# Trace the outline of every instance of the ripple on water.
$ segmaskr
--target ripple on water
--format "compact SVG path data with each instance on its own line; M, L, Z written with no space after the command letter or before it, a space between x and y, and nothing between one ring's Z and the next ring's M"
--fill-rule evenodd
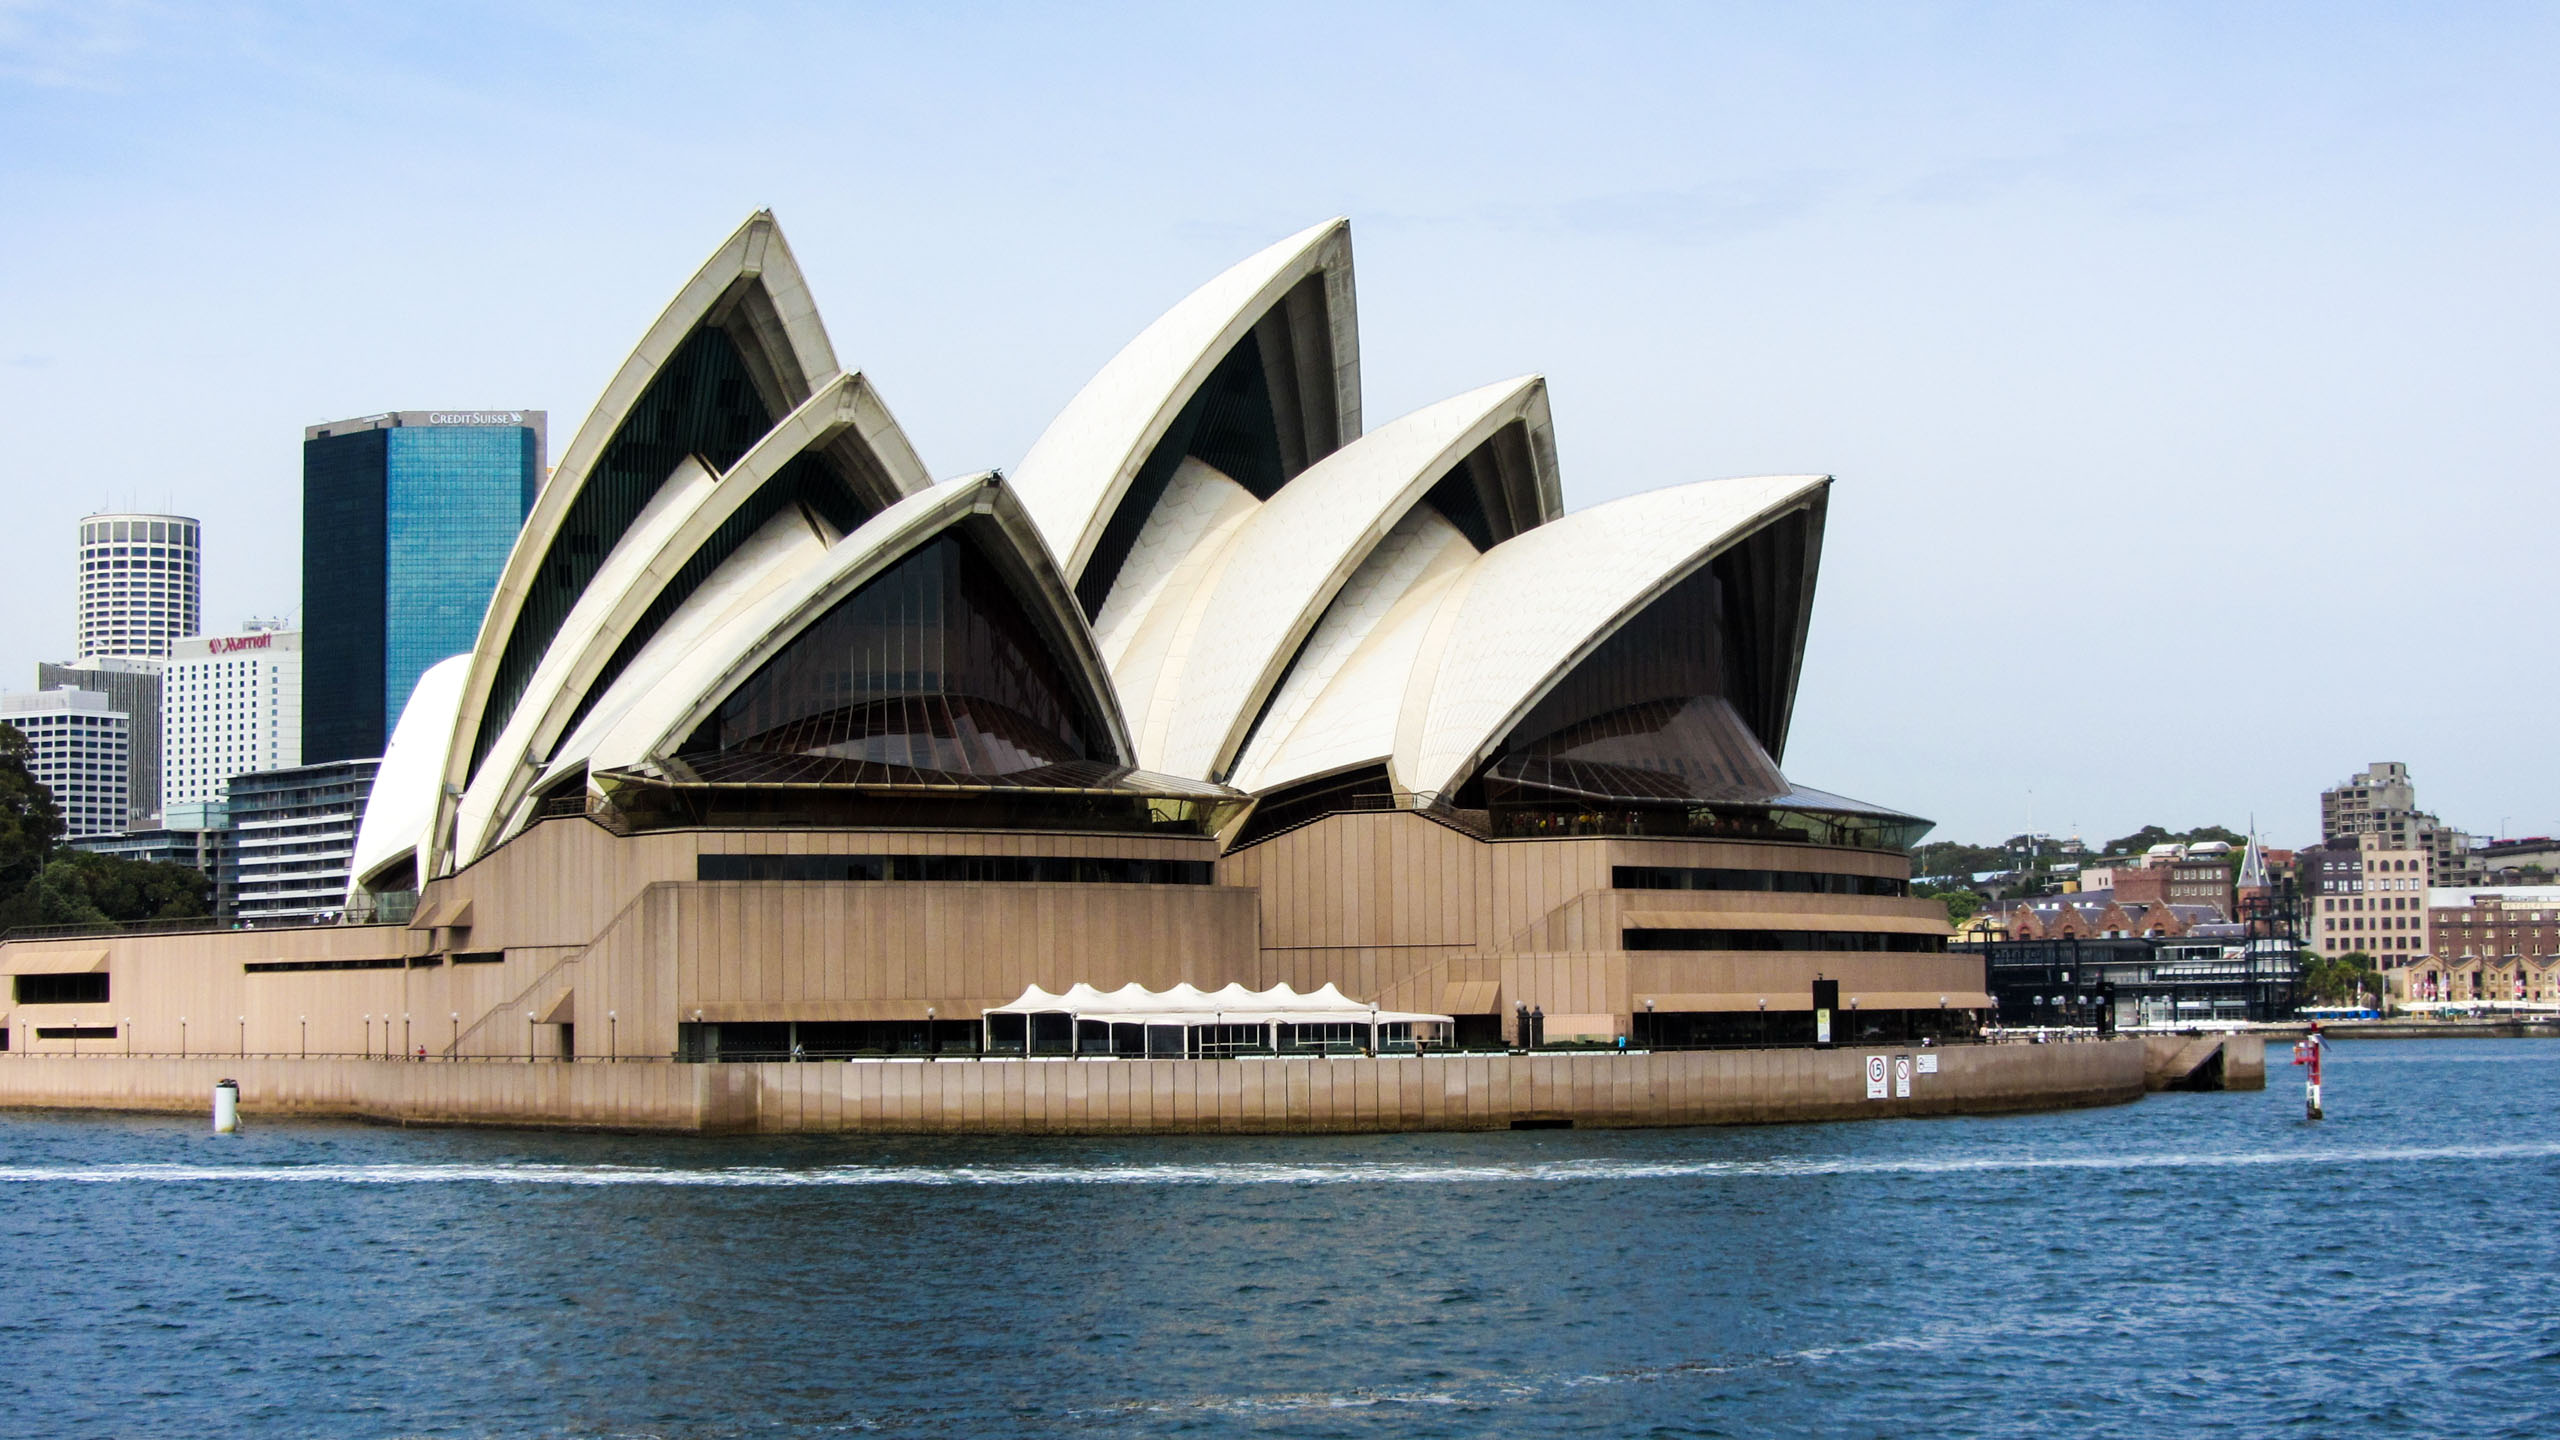
M2560 1044L2371 1042L2334 1053L2328 1122L2305 1125L2291 1086L2058 1115L1726 1130L1259 1139L1035 1140L661 1139L269 1124L220 1140L184 1120L0 1117L0 1235L18 1263L0 1297L0 1411L41 1431L283 1435L1304 1434L1308 1435L2355 1432L2437 1435L2544 1434L2560 1384L2560 1288L2534 1247L2560 1167Z

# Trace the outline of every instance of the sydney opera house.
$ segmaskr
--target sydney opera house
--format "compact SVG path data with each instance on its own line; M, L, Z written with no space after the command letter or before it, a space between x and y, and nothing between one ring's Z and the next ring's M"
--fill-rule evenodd
M398 721L360 836L348 925L60 942L56 965L114 972L112 1011L141 1049L343 1052L723 1059L936 1051L1166 1053L1142 1026L1043 1020L1041 995L1303 996L1392 1017L1439 1045L1809 1042L1819 1003L1852 1042L1962 1033L1985 1006L1979 965L1948 954L1941 907L1909 896L1905 851L1926 822L1797 784L1781 771L1823 543L1827 476L1685 482L1568 513L1544 381L1504 379L1374 426L1364 414L1350 227L1335 220L1280 241L1206 283L1145 329L1073 397L1014 469L937 480L869 380L840 361L775 219L756 214L687 282L606 386L535 503L472 650L431 670ZM1314 1022L1282 1034L1219 1013L1175 1037L1185 1053L1342 1039Z

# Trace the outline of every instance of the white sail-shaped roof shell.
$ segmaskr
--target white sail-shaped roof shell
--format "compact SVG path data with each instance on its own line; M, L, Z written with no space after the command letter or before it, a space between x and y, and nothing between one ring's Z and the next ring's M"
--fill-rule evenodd
M1477 555L1465 557L1426 523L1408 523L1409 541L1381 544L1363 568L1375 576L1365 588L1357 576L1322 624L1230 780L1255 794L1364 765L1386 764L1397 788L1410 794L1441 795L1454 791L1521 717L1617 629L1670 587L1788 512L1819 503L1828 478L1796 476L1706 481L1639 494L1563 517Z
M1077 582L1138 470L1213 369L1299 284L1314 275L1324 280L1329 337L1332 432L1316 446L1326 452L1360 433L1360 389L1348 222L1335 218L1269 246L1194 291L1135 337L1057 415L1014 471L1013 482L1071 585Z
M595 770L659 767L710 713L813 622L924 543L974 516L987 516L1009 545L1032 589L1018 598L1048 619L1062 661L1075 673L1107 727L1118 759L1128 756L1127 732L1107 676L1083 621L1030 520L1002 480L991 473L940 483L889 508L828 549L824 557L719 624L676 661L597 740L586 762Z
M1416 658L1448 589L1470 573L1480 555L1452 524L1426 507L1408 514L1368 556L1324 615L1228 778L1236 788L1256 794L1389 759Z
M533 506L492 595L472 656L440 780L457 794L471 777L474 752L501 666L536 578L552 555L572 506L648 387L690 337L707 323L733 322L747 340L739 347L774 410L787 413L837 374L839 367L802 274L771 213L760 211L729 237L661 313L608 386L565 450ZM442 867L439 855L421 873Z
M1152 770L1210 780L1225 775L1261 706L1329 604L1373 549L1455 466L1507 424L1525 424L1542 433L1549 425L1543 382L1535 376L1481 388L1426 407L1358 439L1307 469L1244 520L1188 597L1176 652L1139 683L1126 667L1117 668L1142 763Z
M826 564L836 537L812 526L802 514L787 509L761 528L676 610L556 750L530 789L538 793L588 770L598 748L639 708L666 695L671 676L737 618ZM495 839L502 840L528 822L525 807L521 807Z
M723 474L714 478L688 459L656 494L598 570L554 638L459 805L455 852L466 861L485 850L551 767L565 730L587 705L590 688L667 587L729 521L793 460L829 444L857 446L859 463L845 466L846 478L866 508L879 510L932 484L921 462L866 378L841 373L799 406Z
M471 659L466 653L447 658L428 668L413 688L392 733L361 818L350 870L350 897L367 887L367 881L417 855L436 817L439 779Z
M1454 790L1530 707L1646 604L1733 545L1789 511L1817 502L1830 481L1825 476L1785 476L1705 481L1640 493L1577 512L1488 551L1445 599L1417 662L1398 727L1393 774L1415 793L1438 794Z

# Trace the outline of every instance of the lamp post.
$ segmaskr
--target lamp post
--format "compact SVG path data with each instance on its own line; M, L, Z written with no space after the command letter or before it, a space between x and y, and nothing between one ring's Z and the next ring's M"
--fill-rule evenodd
M528 1026L528 1063L532 1063L535 1058L535 1012L529 1011L525 1014Z
M938 1051L934 1028L937 1011L936 1007L928 1005L927 1013L926 1054L930 1060Z
M1652 997L1645 999L1646 1031L1644 1042L1647 1048L1654 1048L1658 1043L1654 1018L1656 1003Z
M616 1011L608 1010L609 1038L609 1059L618 1059L618 1019Z
M1758 999L1758 1038L1762 1048L1766 1048L1767 1044L1766 1016L1767 1004L1765 996Z
M365 1012L360 1017L363 1024L363 1036L364 1058L370 1059L370 1012Z
M308 1059L308 1037L307 1032L308 1022L307 1015L299 1017L301 1058Z
M187 1043L186 1030L187 1024L186 1017L182 1016L178 1017L181 1030L181 1059L186 1058L187 1052Z
M454 1038L450 1058L456 1060L460 1058L458 1045L459 1037L459 1015L457 1010L451 1014Z
M240 1056L245 1059L245 1015L238 1017L240 1040Z
M402 1018L403 1024L403 1043L402 1050L404 1060L410 1056L412 1043L411 1016L410 1012L403 1012Z
M128 1016L124 1019L125 1037L125 1052L128 1058L132 1055L132 1028L133 1024L132 1017Z

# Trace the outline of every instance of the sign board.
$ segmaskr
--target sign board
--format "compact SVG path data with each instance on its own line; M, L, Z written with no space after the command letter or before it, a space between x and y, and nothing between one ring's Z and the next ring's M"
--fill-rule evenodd
M1894 1098L1910 1098L1912 1086L1913 1066L1912 1057L1906 1055L1894 1057Z
M1938 1055L1925 1053L1917 1057L1917 1072L1921 1074L1935 1074L1939 1072Z
M1866 1099L1879 1100L1887 1098L1887 1056L1875 1055L1866 1058Z
M1832 1044L1831 1012L1827 1009L1816 1009L1817 1044L1826 1046Z

